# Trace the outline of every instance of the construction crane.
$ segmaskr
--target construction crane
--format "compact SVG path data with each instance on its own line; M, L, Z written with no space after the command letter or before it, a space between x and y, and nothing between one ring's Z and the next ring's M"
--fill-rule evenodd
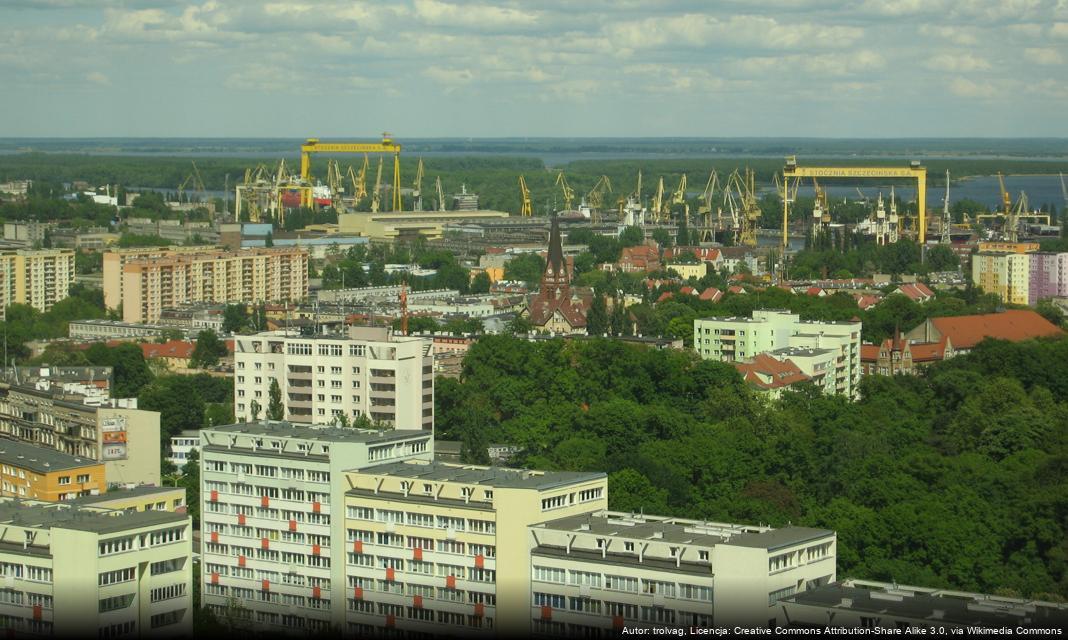
M652 201L652 212L654 223L660 224L664 205L664 192L665 190L663 177L659 177L658 186Z
M421 183L424 176L424 167L422 158L419 158L417 169L416 176L413 182L413 196L414 200L413 207L413 211L422 211Z
M401 335L406 336L408 335L408 308L407 283L405 282L401 284L399 294L399 299L401 315Z
M192 172L177 186L178 198L178 202L182 203L182 195L188 186L192 186L194 192L202 195L207 192L195 162L192 162Z
M564 211L571 211L574 199L575 193L572 187L568 184L563 172L561 170L558 174L555 184L561 187L564 203Z
M605 193L611 193L612 189L610 180L607 175L602 175L595 184L593 188L586 194L585 200L590 209L591 222L596 223L600 223L600 214L604 204L604 197Z
M339 163L333 159L329 159L327 166L327 183L331 191L331 197L332 205L336 210L340 210L343 205L342 198L345 191Z
M738 244L745 246L754 247L757 243L757 227L761 214L756 195L755 180L755 173L747 167L743 176L736 169L728 181L728 190L733 192L736 203L737 210L734 214L738 228Z
M532 202L530 192L527 186L524 175L519 175L519 184L521 192L521 216L526 217L532 217ZM440 180L439 182L439 190L440 188Z
M371 195L371 213L378 213L380 209L380 194L383 163L383 159L379 157L379 160L374 188L374 189Z
M438 200L438 212L445 212L446 208L444 194L440 176L436 177L436 188Z
M369 153L390 154L394 155L394 164L392 194L392 211L401 211L400 182L400 159L401 145L394 142L392 135L387 132L382 134L382 141L378 143L337 143L323 142L316 138L309 138L301 147L301 162L300 177L306 184L310 183L311 154L318 153ZM312 202L311 191L302 192L301 206L311 206Z
M706 186L700 197L702 204L699 205L698 213L702 218L702 228L700 242L709 242L715 240L715 227L712 220L712 200L715 189L718 183L718 176L716 170L713 169L706 184Z

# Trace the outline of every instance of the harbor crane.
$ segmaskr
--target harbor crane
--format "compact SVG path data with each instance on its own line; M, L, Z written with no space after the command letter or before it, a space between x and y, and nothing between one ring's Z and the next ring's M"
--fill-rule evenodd
M777 192L782 201L783 207L784 230L781 260L783 270L785 270L785 258L788 247L787 241L789 235L785 229L785 221L788 220L789 210L796 200L796 196L800 183L800 178L794 178L792 181L784 176L781 180L779 175L775 173L774 180ZM818 196L818 186L817 188L817 198Z
M602 175L595 184L593 188L587 193L584 199L590 211L591 222L596 223L600 223L600 214L604 204L604 197L605 193L611 193L612 189L610 180L606 175Z
M663 177L660 177L657 189L653 198L652 205L652 211L654 223L659 224L662 222L662 218L664 203L664 182Z
M739 245L753 247L757 245L757 228L761 214L756 195L755 180L755 173L750 169L746 167L744 175L735 170L727 181L727 190L732 193L732 211L738 231L737 236Z
M421 183L424 176L424 166L422 158L419 158L417 168L416 176L413 182L413 211L422 211Z
M203 181L195 162L192 162L192 172L177 186L178 202L182 203L182 195L188 186L192 186L194 192L200 194L201 199L206 191Z
M519 184L521 192L521 216L526 217L532 217L532 204L531 195L526 183L524 175L519 175Z
M561 187L563 197L566 211L571 211L574 199L575 193L572 187L568 183L563 172L561 170L558 174L555 184Z
M441 181L440 176L436 176L436 188L438 200L438 212L445 212L446 210L445 198Z
M309 138L301 147L301 160L300 177L306 184L310 183L311 155L317 153L365 153L392 154L394 158L392 196L392 211L401 211L400 180L400 161L401 145L395 143L390 132L382 133L382 141L378 143L340 143L324 142L316 138ZM301 192L301 206L311 207L312 203L311 190Z
M371 213L378 213L380 209L380 194L383 165L383 159L379 157L379 160L376 177L374 188L371 197ZM395 194L400 192L395 190Z
M951 240L951 234L952 220L950 210L950 172L947 168L946 173L946 187L945 191L943 213L941 227L941 233L940 244L950 244Z

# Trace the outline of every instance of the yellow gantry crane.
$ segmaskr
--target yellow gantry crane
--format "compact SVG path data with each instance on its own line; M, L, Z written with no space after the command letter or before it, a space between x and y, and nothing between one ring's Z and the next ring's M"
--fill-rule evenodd
M684 204L684 214L687 227L689 226L689 205L685 199L685 195L687 187L687 178L686 174L683 174L676 189L672 194L671 203L673 205Z
M383 134L382 141L378 143L339 143L323 142L316 138L309 138L301 147L301 167L300 176L307 184L310 180L311 160L311 154L318 153L368 153L390 154L394 155L394 164L392 194L392 211L401 211L400 166L400 159L401 145L395 143L389 132ZM310 190L301 194L301 206L311 206L311 193Z
M698 213L702 218L701 242L714 241L715 237L715 228L712 219L712 200L715 189L718 183L718 175L714 168L711 172L705 188L700 197L702 203L699 207Z
M521 216L526 217L532 217L532 202L530 192L527 186L524 175L519 175L519 184L521 192ZM440 188L440 180L439 182L439 190Z
M561 170L558 174L555 184L561 187L564 201L564 211L571 211L574 199L575 193L572 187L568 184L563 172Z

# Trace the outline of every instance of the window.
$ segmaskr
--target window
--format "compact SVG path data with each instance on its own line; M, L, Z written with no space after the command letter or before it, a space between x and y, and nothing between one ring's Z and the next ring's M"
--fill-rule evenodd
M472 532L490 534L495 534L495 522L491 521L483 520L470 519L467 521L469 530Z
M82 474L77 476L77 482L80 483L88 483L90 480L90 475L88 474Z
M713 592L712 587L703 586L679 583L679 597L685 599L706 601L711 602L713 598Z
M669 597L675 597L675 583L643 579L642 582L642 592L648 594L657 594Z
M567 505L567 495L561 495L543 499L541 507L543 511L559 508Z
M150 601L153 603L161 601L180 597L185 595L186 591L184 582L164 587L155 588L150 591Z
M605 575L605 588L611 590L633 592L638 592L638 579L634 578L621 576Z
M151 628L157 628L174 624L180 622L186 609L177 610L151 616L150 621Z
M98 611L101 613L122 609L130 606L134 599L135 594L127 594L100 599L98 605Z
M71 480L70 476L60 476L58 479L58 484L61 485L67 485L71 484Z
M587 502L601 498L603 494L603 487L598 487L590 489L579 491L579 502Z
M406 514L407 524L413 526L434 528L434 516L430 514L416 513L410 512Z
M99 543L99 555L104 556L127 551L134 548L134 537L123 537L104 541Z
M105 586L134 580L135 576L135 569L131 567L117 570L100 573L98 584L100 586Z
M574 585L583 585L600 588L602 575L599 573L595 573L579 571L569 571L569 584Z
M790 596L796 594L796 587L790 586L785 588L770 592L769 594L768 601L769 606L774 605L779 600Z
M534 606L547 606L560 609L565 608L565 597L562 595L554 594L550 594L535 592L533 595Z
M154 562L150 565L150 571L151 575L158 575L172 572L180 570L184 567L185 562L185 558L176 558L170 560Z
M564 584L566 580L566 570L548 567L534 566L533 571L533 580L538 581ZM635 585L635 591L637 590Z

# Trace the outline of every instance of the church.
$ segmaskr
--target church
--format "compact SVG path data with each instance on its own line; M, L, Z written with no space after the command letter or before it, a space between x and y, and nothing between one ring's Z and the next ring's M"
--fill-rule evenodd
M572 288L571 283L573 260L564 258L558 220L554 215L551 222L548 252L545 270L541 279L539 291L530 301L524 315L530 322L534 331L565 335L586 334L586 316L592 301L592 291L586 288Z

